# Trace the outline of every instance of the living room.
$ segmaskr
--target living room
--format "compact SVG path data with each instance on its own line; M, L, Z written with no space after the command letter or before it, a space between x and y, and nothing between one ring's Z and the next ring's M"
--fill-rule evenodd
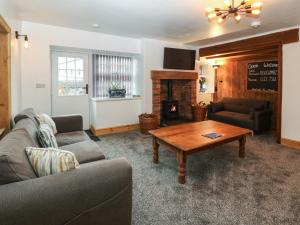
M299 87L300 53L299 31L300 25L299 2L295 0L280 1L254 0L200 0L182 1L178 0L152 1L131 0L119 1L97 0L37 1L0 0L0 211L0 224L41 224L45 225L68 224L138 225L173 224L300 224L300 119Z

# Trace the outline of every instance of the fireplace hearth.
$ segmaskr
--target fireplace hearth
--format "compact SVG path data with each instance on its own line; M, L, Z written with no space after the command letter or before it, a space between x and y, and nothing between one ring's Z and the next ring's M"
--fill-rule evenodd
M191 105L196 102L196 85L198 76L197 72L191 71L181 71L161 70L163 71L156 70L152 70L151 73L152 83L153 105L153 113L157 116L159 120L161 125L169 125L187 122L192 120L192 112Z

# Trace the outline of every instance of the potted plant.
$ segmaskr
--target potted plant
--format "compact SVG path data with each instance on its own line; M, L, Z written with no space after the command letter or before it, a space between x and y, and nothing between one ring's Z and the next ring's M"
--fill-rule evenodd
M204 76L200 76L199 80L200 86L200 92L205 92L206 90L206 77Z
M125 98L126 94L126 90L125 88L121 88L119 83L113 82L112 83L109 89L109 97L112 98Z
M198 102L200 103L194 104L192 105L193 119L195 121L204 121L206 119L207 111L207 105L202 101Z

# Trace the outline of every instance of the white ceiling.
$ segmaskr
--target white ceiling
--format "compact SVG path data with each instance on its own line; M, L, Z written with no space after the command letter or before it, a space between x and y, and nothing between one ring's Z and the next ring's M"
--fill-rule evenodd
M91 31L138 38L150 38L181 42L196 45L205 45L219 41L223 41L278 29L300 25L300 0L262 0L264 4L262 15L260 18L262 25L259 29L254 29L249 26L254 18L243 18L241 23L237 24L232 19L219 26L216 22L209 23L204 14L205 7L214 7L223 5L224 0L9 0L17 9L20 19L35 22L67 27ZM99 23L99 28L92 28L93 23ZM236 0L237 3L242 0Z

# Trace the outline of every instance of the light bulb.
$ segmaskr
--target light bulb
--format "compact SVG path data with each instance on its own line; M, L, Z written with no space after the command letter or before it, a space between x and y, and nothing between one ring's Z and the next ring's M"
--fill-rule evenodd
M252 10L252 14L255 15L260 15L261 11L258 9L254 9L256 10Z
M238 23L241 19L241 15L240 14L236 14L235 17L235 19Z
M231 1L229 0L224 0L224 2L227 7L231 6Z
M263 4L262 2L255 2L252 4L252 8L261 8Z
M208 15L208 18L211 19L216 17L217 16L216 13L212 13Z
M24 48L28 49L27 48L29 47L29 43L28 38L29 37L25 36L24 41Z
M212 8L207 8L205 9L206 13L210 13L214 11L214 9Z
M221 16L218 20L218 24L219 22L221 24L224 20Z
M250 0L244 0L243 2L244 4L242 5L251 6L252 1Z

